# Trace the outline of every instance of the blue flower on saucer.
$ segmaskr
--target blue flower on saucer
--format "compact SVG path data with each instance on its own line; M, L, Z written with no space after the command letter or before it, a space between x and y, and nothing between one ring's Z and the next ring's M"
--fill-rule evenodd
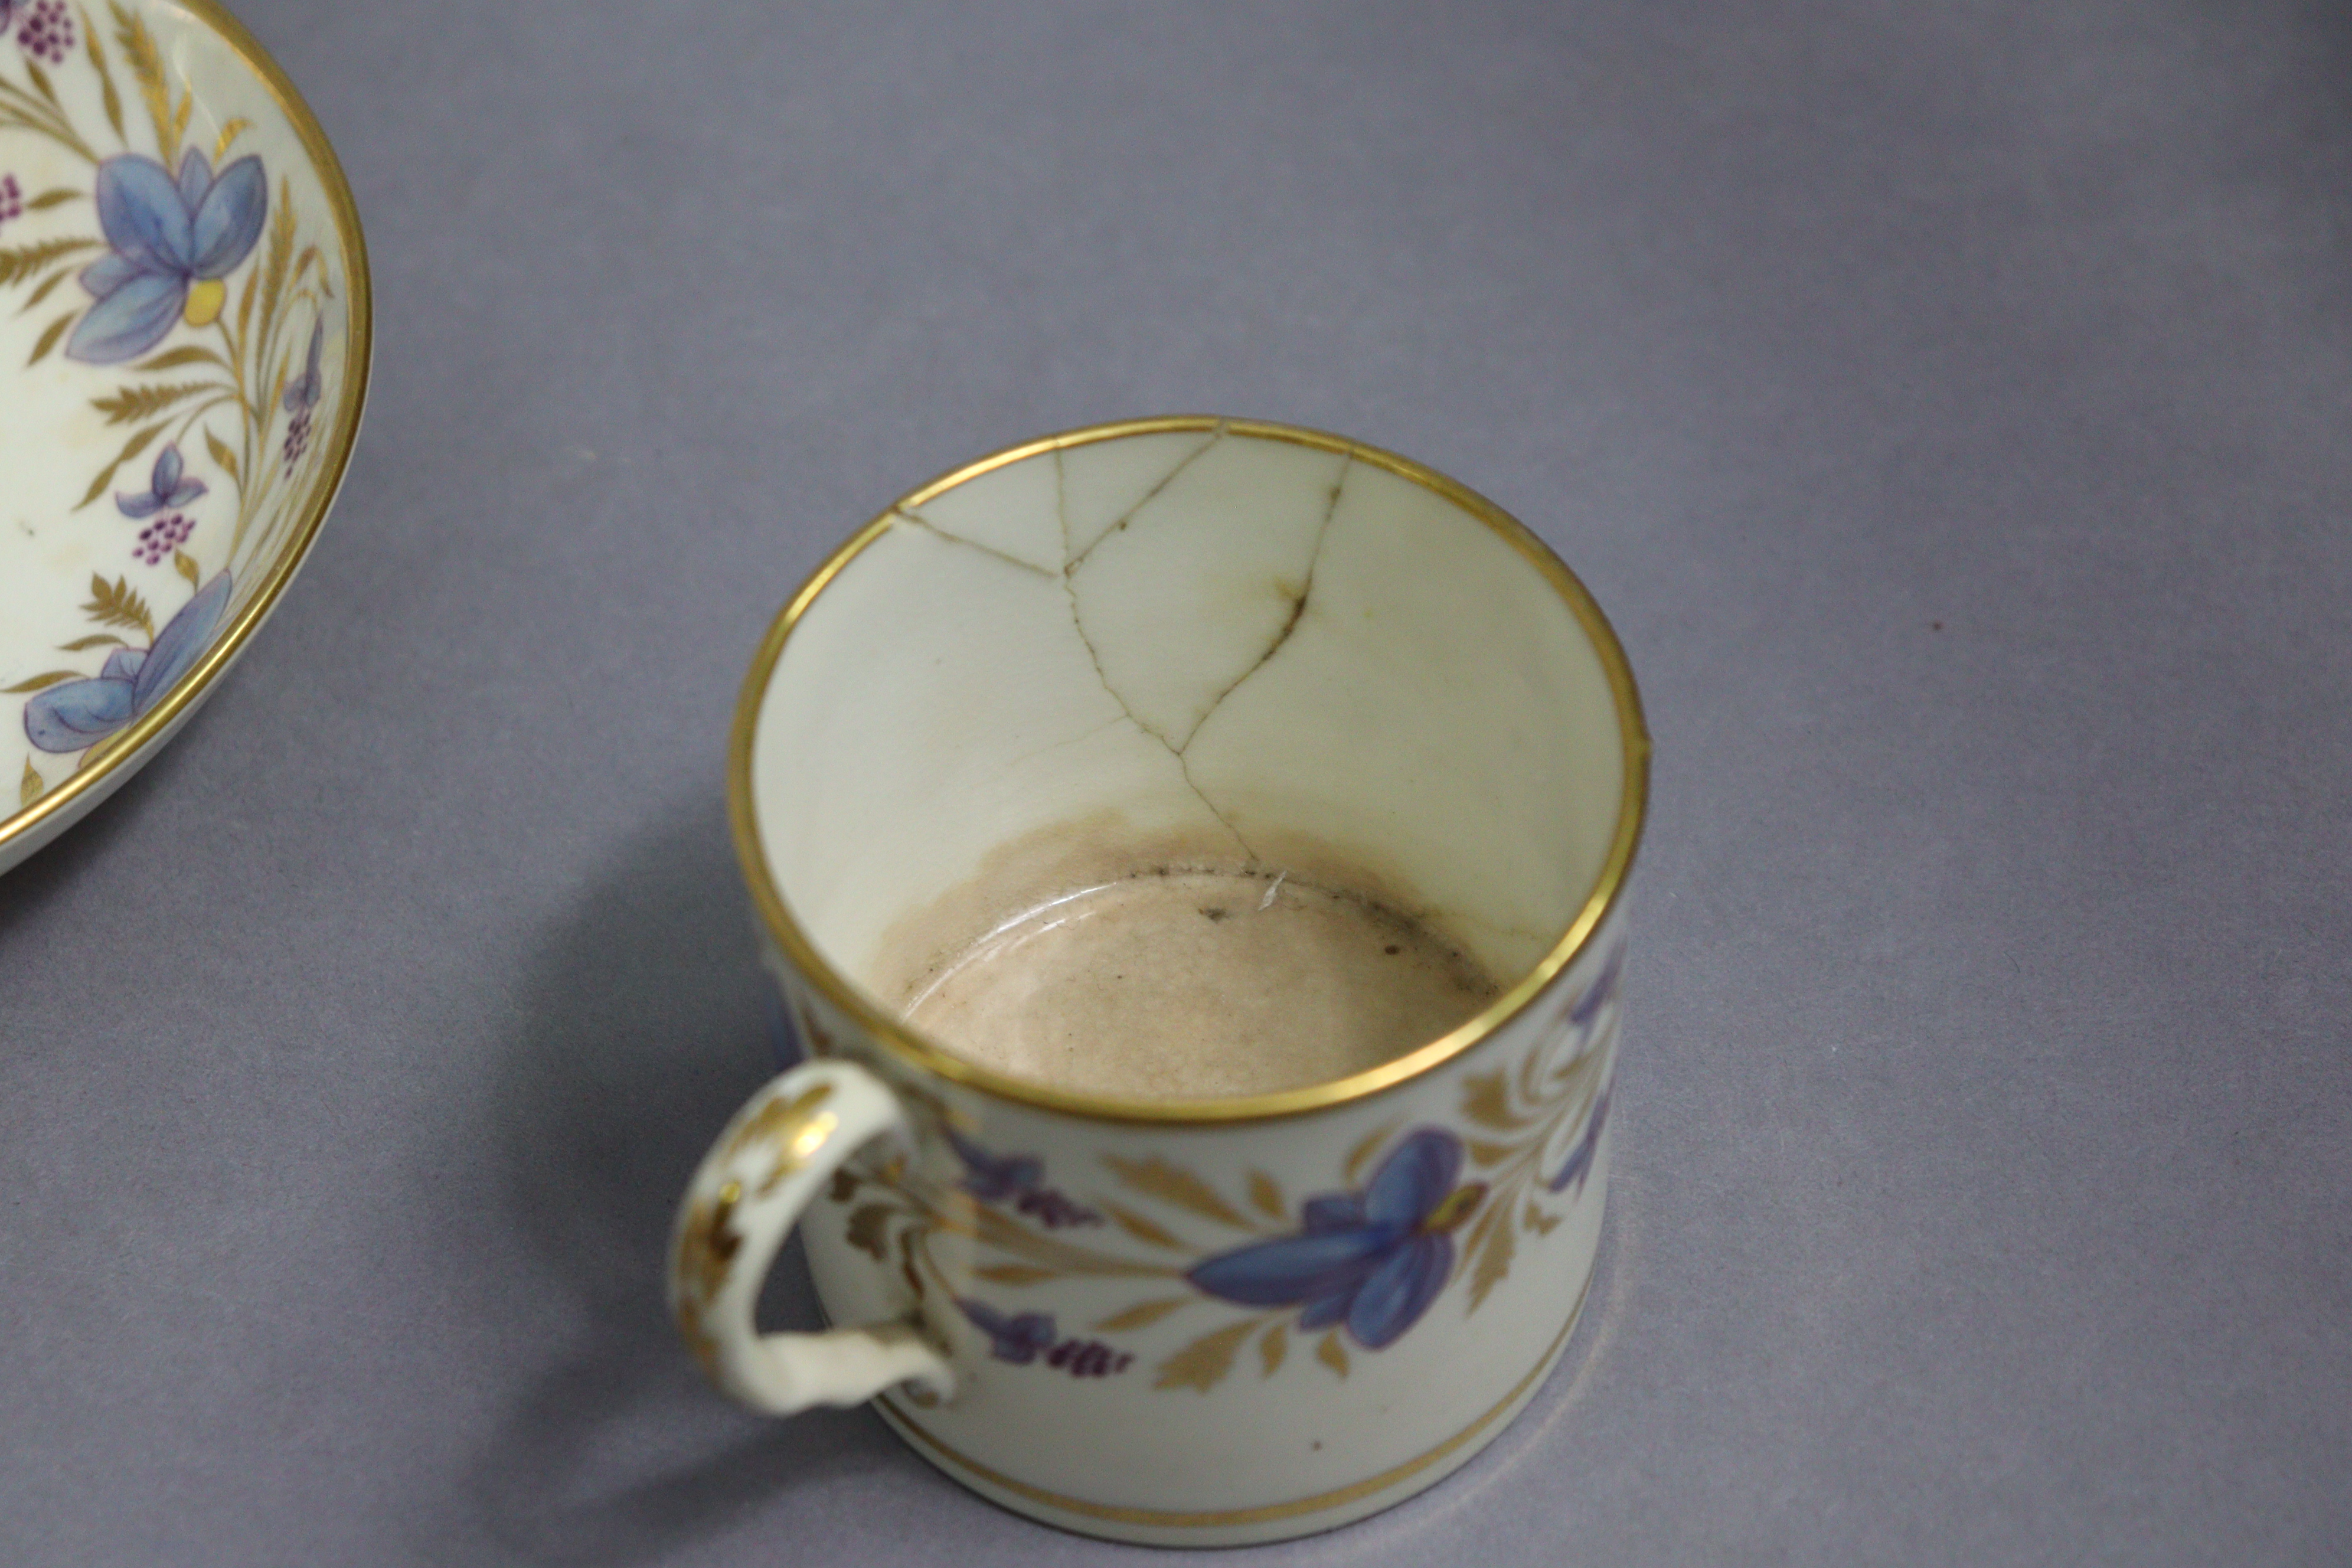
M232 579L223 571L194 595L161 630L147 649L119 647L109 657L98 677L55 684L33 695L24 710L24 727L33 746L48 752L78 752L110 736L148 711L205 653L228 603Z
M207 488L202 481L184 476L184 461L175 445L168 445L159 454L152 470L150 490L144 494L116 493L117 506L123 516L135 520L144 519L159 511L183 507L207 493Z
M302 374L289 384L282 398L282 405L289 415L305 416L317 405L323 393L321 364L324 323L322 317L315 320L306 355L306 365Z
M314 321L303 373L288 384L281 402L289 417L283 446L283 459L289 473L307 449L310 439L314 414L324 390L321 362L324 321L322 316Z
M1300 1306L1297 1328L1309 1331L1342 1322L1357 1342L1374 1351L1393 1342L1427 1310L1451 1276L1454 1252L1451 1233L1475 1212L1487 1192L1484 1183L1456 1184L1463 1159L1462 1142L1451 1132L1423 1127L1403 1137L1381 1162L1362 1191L1314 1197L1303 1205L1301 1232L1223 1253L1195 1266L1186 1276L1199 1289L1223 1300L1252 1307Z
M224 279L249 255L261 233L268 204L267 179L257 156L239 158L215 175L203 153L191 149L184 158L176 179L156 160L128 154L109 158L98 166L94 202L110 253L82 271L79 281L97 300L67 340L66 355L87 363L114 363L133 358L153 347L181 321L200 328L216 320L227 295Z

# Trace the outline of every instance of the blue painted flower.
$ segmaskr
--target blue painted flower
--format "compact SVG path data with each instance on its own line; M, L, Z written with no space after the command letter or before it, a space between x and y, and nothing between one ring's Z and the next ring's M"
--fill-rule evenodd
M75 752L98 742L147 712L205 653L227 605L232 580L225 571L196 593L163 628L148 649L118 648L109 657L98 677L61 683L35 693L24 710L24 729L34 746L49 752Z
M1186 1277L1203 1292L1253 1307L1301 1306L1297 1327L1310 1331L1343 1321L1351 1336L1369 1350L1386 1347L1412 1326L1441 1291L1453 1269L1454 1247L1451 1233L1475 1212L1487 1192L1484 1183L1454 1184L1463 1160L1462 1144L1451 1132L1424 1127L1407 1135L1386 1155L1362 1191L1314 1197L1302 1205L1302 1232L1223 1253L1192 1268Z
M960 1184L964 1191L983 1201L1003 1201L1035 1185L1043 1177L1043 1163L1034 1155L998 1156L949 1127L946 1135L966 1171Z
M1042 1352L1053 1346L1056 1338L1054 1321L1049 1313L1026 1312L1009 1317L985 1303L973 1299L958 1298L957 1306L973 1324L990 1336L994 1358L1016 1364L1029 1364Z
M1018 1212L1032 1217L1049 1229L1102 1224L1102 1215L1044 1184L1043 1162L1032 1155L998 1156L949 1127L946 1135L966 1170L958 1185L982 1202L1012 1202Z
M1615 997L1621 983L1626 947L1621 941L1611 953L1600 975L1570 1006L1567 1016L1570 1022L1580 1030L1589 1029L1603 1007Z
M143 519L162 510L182 508L208 492L204 482L184 476L183 460L175 445L168 445L159 453L151 473L151 489L145 495L117 492L117 506L124 517L135 520Z
M1570 1152L1559 1171L1542 1184L1548 1191L1558 1194L1574 1182L1580 1192L1584 1179L1590 1173L1600 1138L1606 1124L1613 1087L1613 1082L1603 1088L1592 1107L1584 1130Z
M290 414L302 414L316 406L323 392L321 360L323 342L323 317L314 320L313 331L309 342L305 372L289 384L282 397L283 407Z
M268 196L266 177L258 157L239 158L215 176L203 154L191 149L182 162L177 181L155 160L127 154L110 158L99 166L94 192L100 225L111 253L82 271L79 281L96 299L66 343L67 356L90 363L111 363L133 358L159 343L177 321L202 327L217 319L227 292L223 279L248 256L262 231Z

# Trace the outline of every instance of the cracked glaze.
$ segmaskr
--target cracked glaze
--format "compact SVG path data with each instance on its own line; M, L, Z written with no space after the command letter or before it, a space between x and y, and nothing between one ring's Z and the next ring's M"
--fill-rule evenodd
M1571 613L1505 542L1459 507L1348 448L1271 439L1220 425L1040 451L902 506L808 610L769 702L795 712L795 746L864 757L853 778L772 755L780 808L764 830L782 880L840 967L871 981L894 923L966 880L1004 843L1109 811L1130 839L1195 858L1347 872L1370 879L1502 974L1524 970L1575 914L1614 832L1622 753L1607 679Z
M1323 538L1332 523L1348 458L1310 449L1274 447L1220 437L1188 460L1066 573L1079 626L1108 688L1139 724L1181 757L1194 735L1219 703L1286 640L1301 613Z
M950 491L932 518L899 508L896 515L931 532L1063 582L1073 623L1102 686L1129 722L1168 748L1188 786L1253 864L1263 858L1184 764L1186 749L1219 705L1282 648L1306 613L1322 546L1338 510L1351 457L1300 449L1285 454L1286 467L1269 477L1264 453L1221 464L1220 457L1244 449L1220 426L1204 437L1179 438L1155 456L1177 455L1133 503L1105 517L1105 498L1125 493L1097 480L1073 501L1069 465L1058 449L1007 476L1024 508L957 506L969 492ZM1050 515L1060 543L1058 560L1047 565L1037 520ZM1050 471L1051 504L1025 489ZM1204 515L1217 533L1206 540L1186 521ZM1255 572L1261 591L1244 586Z

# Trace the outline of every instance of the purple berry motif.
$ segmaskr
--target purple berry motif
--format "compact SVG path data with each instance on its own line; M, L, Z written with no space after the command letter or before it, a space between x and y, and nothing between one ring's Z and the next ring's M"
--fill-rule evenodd
M1046 1363L1078 1378L1108 1376L1125 1370L1134 1358L1129 1353L1118 1352L1100 1341L1069 1339L1055 1344L1045 1355Z
M323 385L320 365L323 339L323 318L316 321L310 342L305 372L287 387L282 403L289 416L283 449L284 467L289 476L307 448L311 430L312 414L322 395Z
M142 493L116 493L117 508L126 519L146 521L132 547L132 557L152 566L184 543L196 523L181 510L207 493L207 486L187 475L176 444L166 446L158 455L152 471L149 491Z
M1099 1341L1076 1338L1057 1339L1052 1315L1033 1311L1010 1316L979 1300L958 1298L956 1303L971 1322L990 1337L992 1357L1018 1365L1032 1364L1042 1355L1045 1364L1076 1378L1105 1377L1122 1372L1132 1363L1133 1356Z
M166 556L176 551L190 536L195 525L194 521L183 513L171 513L148 523L140 532L132 550L133 557L150 565L157 564Z
M1100 1225L1103 1217L1094 1211L1076 1203L1055 1189L1037 1187L1023 1191L1018 1196L1015 1205L1018 1211L1035 1218L1049 1230L1072 1226Z
M54 65L61 64L78 40L73 21L64 0L35 0L18 28L16 39L28 55Z
M24 210L21 189L14 174L0 175L0 226L4 226L10 221L21 216Z

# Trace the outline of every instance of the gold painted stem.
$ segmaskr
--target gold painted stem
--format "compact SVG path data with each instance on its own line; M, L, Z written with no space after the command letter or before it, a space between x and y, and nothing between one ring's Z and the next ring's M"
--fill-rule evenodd
M46 136L93 165L100 161L95 152L75 133L58 110L10 82L0 80L0 98L21 101L4 104L16 126Z

